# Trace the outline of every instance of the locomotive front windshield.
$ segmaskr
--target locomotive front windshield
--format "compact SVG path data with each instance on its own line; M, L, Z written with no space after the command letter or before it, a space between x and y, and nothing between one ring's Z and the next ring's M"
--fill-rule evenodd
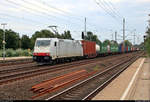
M50 40L37 40L36 43L37 48L38 47L43 46L49 46L50 44Z

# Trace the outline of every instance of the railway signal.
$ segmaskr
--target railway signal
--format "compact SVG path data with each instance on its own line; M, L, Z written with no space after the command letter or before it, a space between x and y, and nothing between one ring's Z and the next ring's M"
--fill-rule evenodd
M84 32L82 32L82 38L84 41Z

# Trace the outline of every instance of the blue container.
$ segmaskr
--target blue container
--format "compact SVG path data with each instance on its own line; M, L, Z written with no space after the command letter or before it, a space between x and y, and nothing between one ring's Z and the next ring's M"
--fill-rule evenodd
M122 51L122 44L120 44L119 47L119 53L123 52Z

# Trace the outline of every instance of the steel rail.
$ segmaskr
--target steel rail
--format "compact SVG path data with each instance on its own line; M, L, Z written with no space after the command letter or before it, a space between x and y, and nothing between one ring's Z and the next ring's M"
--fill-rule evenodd
M137 57L123 67L123 69L122 69L115 74L106 81L101 85L89 94L82 99L83 100L87 100L91 99L94 95L94 94L103 89L103 87L104 87L110 83L113 79L119 75L120 75L121 71L122 72L128 67L135 61L140 57Z
M98 62L100 58L96 59L95 60L93 59L80 61L78 62L68 63L56 66L53 66L47 67L44 69L45 68L37 69L32 71L19 73L10 75L4 75L0 77L0 81L1 79L0 84L0 85L6 83L15 81L23 79L32 77L37 76L39 75L48 73L53 72L59 70L61 70L65 67L69 68L67 69L71 68L83 65L87 65L93 63L91 64L96 64L91 62L96 62L94 61ZM106 60L109 60L107 59L109 58L105 57ZM123 58L127 56L122 56ZM87 61L86 63L84 62ZM52 68L54 69L49 69Z
M65 93L69 92L71 90L76 88L80 85L84 84L93 79L100 75L102 75L107 72L113 69L118 66L122 66L121 65L128 62L132 60L135 56L125 61L123 61L120 63L108 68L108 69L93 76L79 83L78 83L71 87L66 89L67 90L65 90L61 92L46 99L47 100L51 100L56 99ZM82 99L87 99L85 97ZM88 94L88 96L89 96L89 95Z

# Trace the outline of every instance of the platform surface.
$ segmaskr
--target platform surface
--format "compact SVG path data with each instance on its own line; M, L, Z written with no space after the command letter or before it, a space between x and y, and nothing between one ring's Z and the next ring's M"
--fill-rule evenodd
M32 58L32 56L23 56L21 57L5 57L5 60L10 60L23 59ZM0 61L4 60L3 59L3 57L0 57Z
M129 94L128 99L133 100L150 100L150 59L146 59L142 68L141 73L138 74L140 74L137 81L136 81L135 85L132 89L132 91L130 95Z
M99 93L91 100L149 100L150 94L150 63L150 59L148 58L140 58L130 66L115 79Z

